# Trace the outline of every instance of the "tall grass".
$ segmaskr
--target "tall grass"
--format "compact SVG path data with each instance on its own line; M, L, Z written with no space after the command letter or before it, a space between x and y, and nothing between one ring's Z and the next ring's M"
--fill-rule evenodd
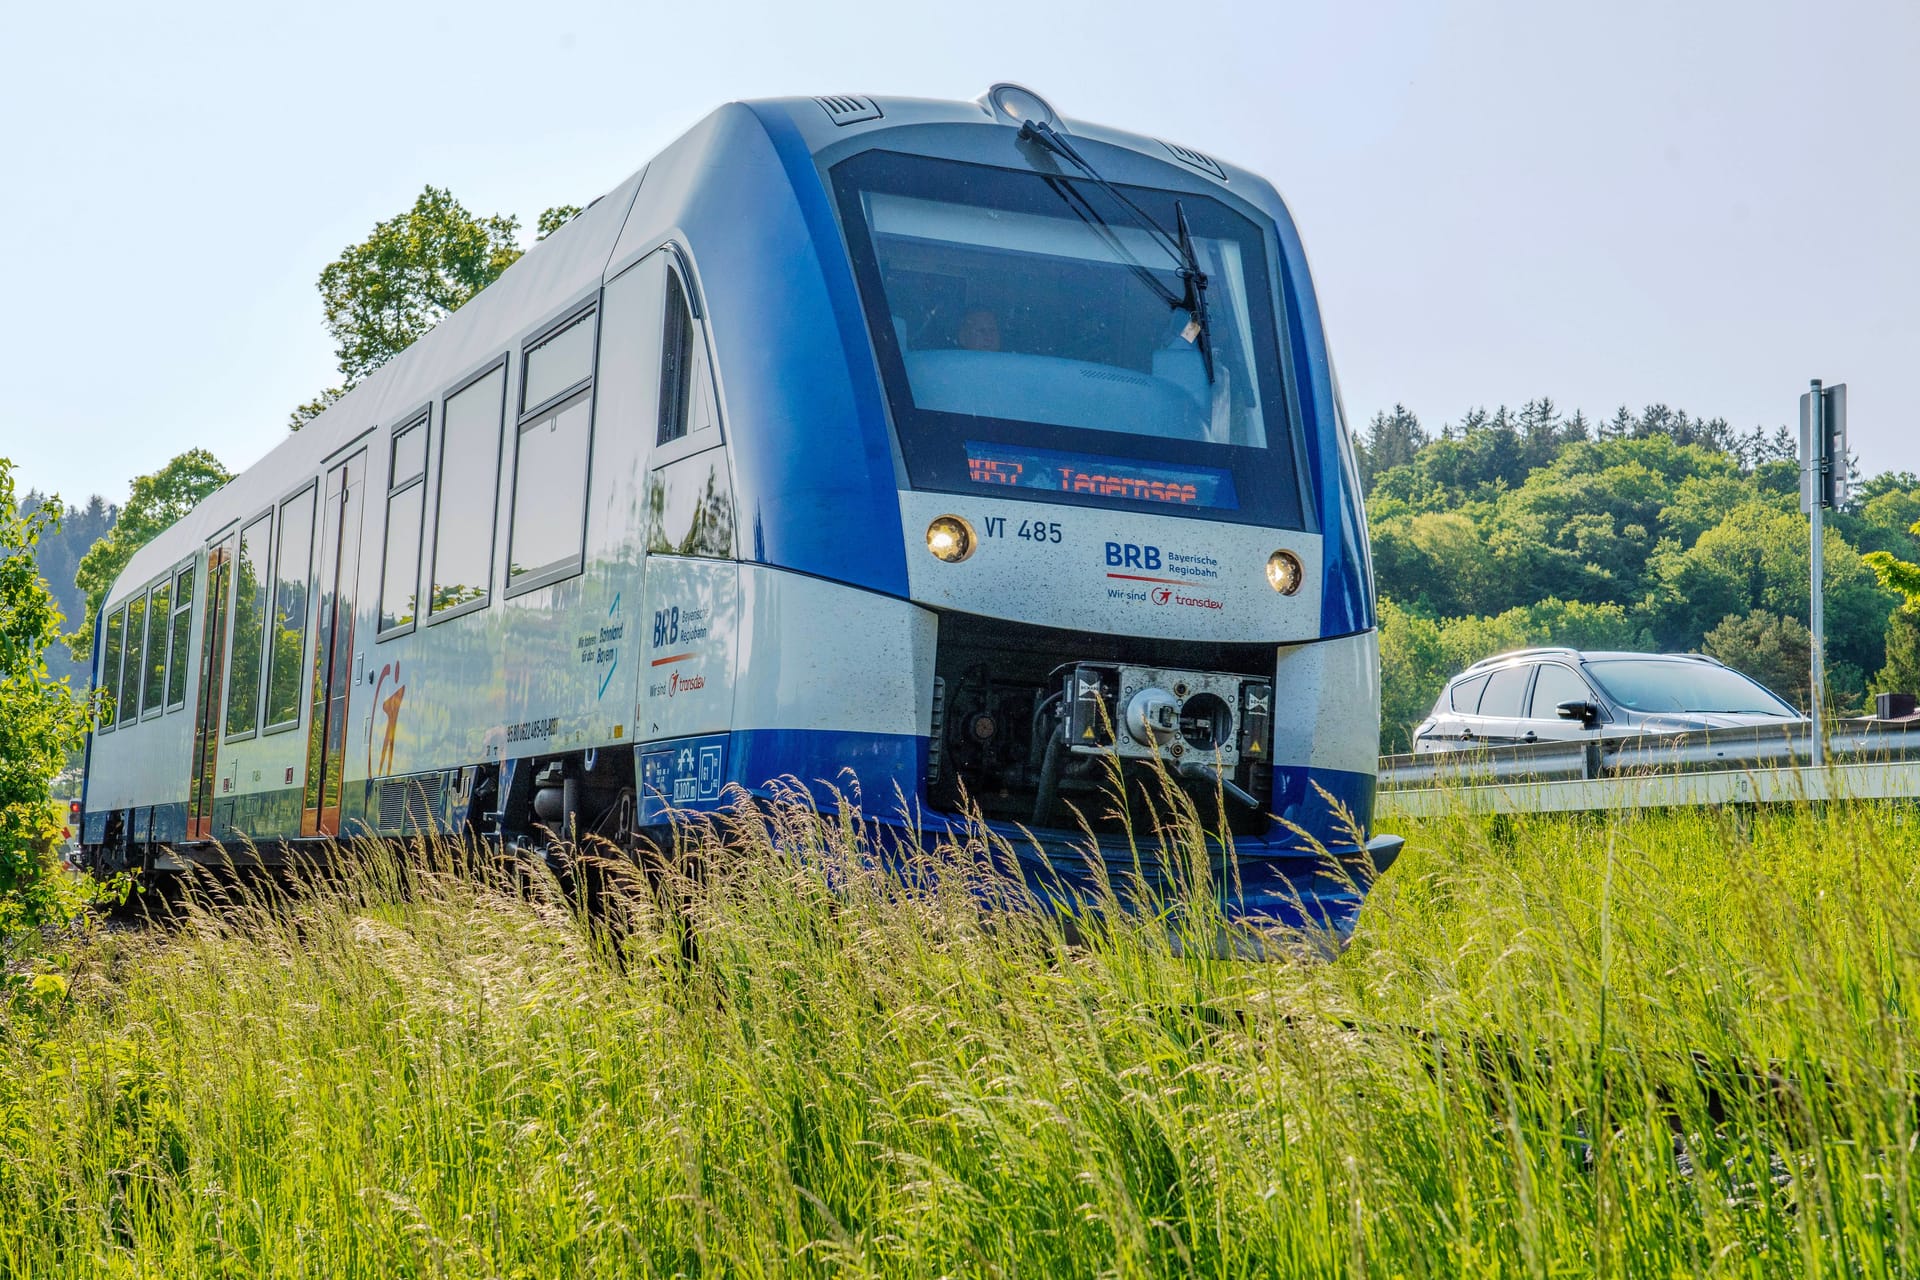
M1352 947L1337 958L1233 962L1198 940L1214 923L1191 905L1164 919L1110 912L1069 939L1052 915L980 908L987 848L942 849L904 875L877 867L857 826L784 806L699 847L706 874L657 882L609 869L600 913L588 918L551 877L437 867L451 852L344 850L330 877L290 895L244 885L205 893L172 928L106 934L84 956L63 1002L14 1012L0 1038L0 1276L1067 1275L1908 1275L1920 1269L1914 1173L1919 834L1901 809L1837 805L1821 810L1492 821L1461 815L1412 827L1409 852L1375 889Z

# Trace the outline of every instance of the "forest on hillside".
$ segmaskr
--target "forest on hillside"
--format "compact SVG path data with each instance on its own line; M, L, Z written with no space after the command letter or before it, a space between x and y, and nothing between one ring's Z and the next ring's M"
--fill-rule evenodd
M1785 429L1737 433L1722 419L1701 419L1660 404L1597 422L1541 399L1490 413L1479 409L1431 434L1402 406L1375 415L1359 443L1381 613L1383 751L1403 751L1449 676L1476 659L1529 644L1707 653L1740 668L1803 707L1808 700L1810 537L1800 506L1796 442ZM1874 691L1920 691L1914 620L1861 557L1882 550L1908 561L1920 558L1920 476L1884 472L1855 484L1852 496L1826 525L1826 620L1831 701L1842 711L1862 707Z
M91 548L111 531L119 517L119 508L96 494L80 507L61 505L59 526L42 534L35 550L36 563L61 615L63 629L71 631L87 616L86 591L78 583L78 564ZM91 685L90 665L73 657L64 646L56 646L46 654L51 678L69 677L74 688L82 691ZM18 502L19 515L26 516L59 499L37 491L29 491Z

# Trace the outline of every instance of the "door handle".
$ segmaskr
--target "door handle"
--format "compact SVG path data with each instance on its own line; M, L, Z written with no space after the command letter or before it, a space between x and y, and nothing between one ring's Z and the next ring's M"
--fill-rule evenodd
M1537 734L1533 731L1529 730L1521 739L1522 742L1530 744L1538 742Z

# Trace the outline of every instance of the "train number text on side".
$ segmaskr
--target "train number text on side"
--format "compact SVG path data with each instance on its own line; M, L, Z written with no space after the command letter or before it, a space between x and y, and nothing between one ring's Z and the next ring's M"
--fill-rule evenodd
M1018 539L1033 542L1058 544L1064 541L1063 527L1059 521L1021 520L1014 535ZM992 538L1001 538L1006 536L1007 517L986 517L983 522L986 536Z

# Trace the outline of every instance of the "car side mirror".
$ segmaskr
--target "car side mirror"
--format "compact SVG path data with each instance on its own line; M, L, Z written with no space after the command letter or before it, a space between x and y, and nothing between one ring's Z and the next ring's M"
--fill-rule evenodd
M1593 702L1582 700L1571 700L1558 704L1557 713L1560 718L1580 721L1583 726L1590 728L1597 726L1600 716L1599 707Z

